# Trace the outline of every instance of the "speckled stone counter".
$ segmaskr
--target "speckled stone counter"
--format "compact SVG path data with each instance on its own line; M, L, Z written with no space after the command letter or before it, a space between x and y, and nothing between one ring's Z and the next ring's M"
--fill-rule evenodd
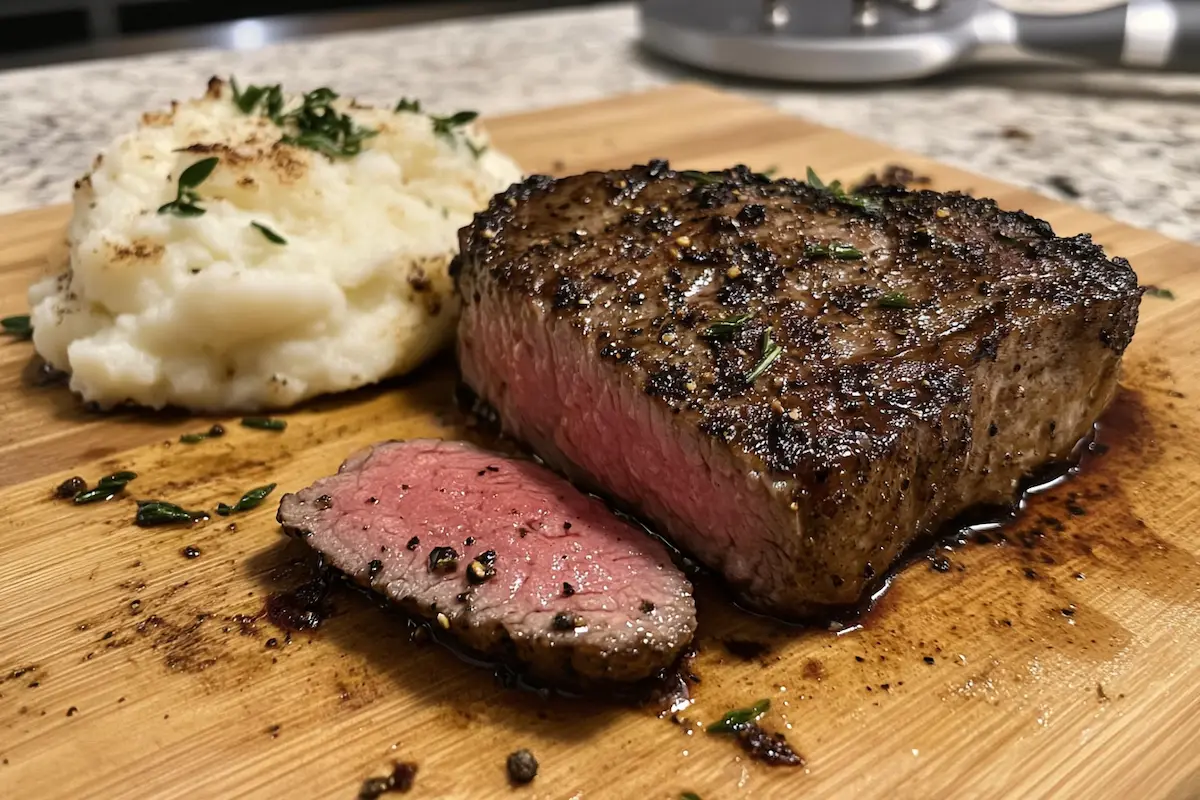
M142 110L164 106L173 98L199 95L208 76L235 74L252 82L278 82L299 89L329 84L341 92L383 102L406 95L419 97L432 109L476 108L489 115L599 98L700 76L642 53L637 45L638 21L632 3L587 9L453 22L333 36L246 51L192 51L0 73L0 213L68 200L72 184L101 145L133 125ZM1200 76L1063 71L990 69L965 72L918 84L859 88L790 87L722 79L722 85L772 103L783 110L1094 208L1127 222L1180 238L1200 241Z

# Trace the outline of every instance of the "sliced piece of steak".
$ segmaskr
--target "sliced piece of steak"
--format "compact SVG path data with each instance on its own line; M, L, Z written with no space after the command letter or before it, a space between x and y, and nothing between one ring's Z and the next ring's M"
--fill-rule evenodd
M544 467L454 442L416 440L381 444L352 455L335 474L281 500L278 518L286 531L305 540L338 569L418 615L449 629L471 649L523 661L536 676L547 679L634 681L671 663L693 636L696 622L690 583L672 563L664 546L614 515L598 500L583 494Z
M1065 459L1115 393L1121 355L1134 333L1141 291L1127 261L1108 258L1088 237L1056 238L1047 223L962 195L877 187L852 196L789 179L772 182L741 167L719 174L675 173L662 161L648 166L565 178L533 177L502 194L462 232L457 282L464 300L457 351L464 380L498 412L506 430L529 443L547 462L626 504L728 580L754 607L798 617L858 601L909 542L974 504L1012 501L1020 477L1047 461Z

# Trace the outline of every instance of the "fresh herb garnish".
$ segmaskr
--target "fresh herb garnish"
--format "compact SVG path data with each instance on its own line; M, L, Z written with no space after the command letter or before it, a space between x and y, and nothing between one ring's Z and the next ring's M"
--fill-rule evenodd
M180 436L180 443L195 444L209 438L216 438L224 435L226 431L222 425L218 424L214 424L207 432L185 434Z
M700 796L694 792L687 791L681 793L680 798L682 800L701 800Z
M701 338L715 340L728 339L741 330L745 323L751 319L752 315L748 313L743 313L713 322L700 333Z
M864 254L858 249L847 243L833 242L827 245L810 245L806 247L804 255L810 258L832 258L838 260L860 260L864 258Z
M704 172L692 170L686 170L679 173L679 175L700 185L711 185L723 183L725 177L719 172Z
M766 713L770 706L770 699L762 699L749 708L736 709L728 712L720 721L710 724L706 729L708 733L719 734L736 734L743 728L757 720Z
M1144 289L1144 294L1153 297L1169 300L1175 300L1176 298L1175 294L1169 289L1165 289L1155 286L1146 286Z
M163 501L138 501L138 508L135 518L135 524L140 527L147 527L183 523L191 523L209 518L208 514L202 511L190 512L175 504Z
M464 142L474 158L479 159L488 149L488 145L477 145L469 139L464 136Z
M0 325L3 329L4 333L20 339L28 339L32 337L33 331L30 316L26 314L6 317L0 320Z
M758 173L768 178L773 178L779 171L778 165L772 165Z
M206 210L197 205L200 198L196 188L209 177L219 162L220 158L215 156L198 161L187 168L179 175L176 199L158 208L158 214L169 213L179 217L196 217L204 214Z
M244 113L260 112L282 128L284 133L281 142L311 149L333 158L353 156L361 151L363 141L376 135L378 131L358 126L350 116L336 110L332 104L340 95L325 86L304 94L300 106L289 111L284 111L286 100L279 85L268 87L249 86L244 92L239 90L235 81L231 78L235 104Z
M126 485L137 477L136 473L129 471L120 471L101 478L93 489L79 492L74 498L74 504L88 504L96 502L105 502L111 499L122 491Z
M908 296L901 292L890 292L884 294L878 299L877 303L880 307L896 309L911 309L916 306Z
M455 139L454 135L457 129L467 125L475 120L480 115L475 111L461 111L446 117L431 116L434 134L445 138L453 143Z
M247 491L234 506L230 506L224 503L219 503L216 510L219 515L224 516L253 509L262 503L265 498L274 490L277 484L273 483Z
M421 113L421 102L417 99L410 99L405 97L398 102L394 110L395 113Z
M771 336L772 327L767 327L763 333L760 359L756 366L745 375L745 383L751 384L766 371L781 354L784 349L774 341Z
M267 226L257 222L252 221L250 225L260 231L267 240L277 245L283 245L287 244L287 240Z
M288 426L285 420L271 418L255 417L249 417L241 419L241 424L245 427L262 430L282 431Z
M829 193L837 200L845 204L850 205L871 213L876 213L880 211L878 204L868 199L853 193L846 192L838 179L826 185L816 174L812 168L808 167L806 173L808 183L815 188Z

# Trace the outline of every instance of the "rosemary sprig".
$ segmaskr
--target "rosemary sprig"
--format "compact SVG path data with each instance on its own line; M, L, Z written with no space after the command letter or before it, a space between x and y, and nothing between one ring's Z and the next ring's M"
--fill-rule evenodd
M777 358L782 354L783 348L772 339L771 334L772 328L768 326L763 333L760 359L756 366L745 375L745 383L751 384L766 371Z
M722 174L718 172L704 172L692 170L686 170L679 173L680 176L689 180L699 185L713 185L723 183L724 179Z
M209 177L219 162L219 157L214 156L196 162L184 170L179 176L176 199L159 207L157 213L169 213L179 217L196 217L204 214L206 210L197 205L200 198L196 188Z
M826 184L820 179L812 168L808 167L806 173L808 183L816 189L827 192L840 202L853 206L870 213L877 213L881 210L877 203L856 194L846 192L838 179Z
M707 726L706 732L716 734L736 734L744 727L756 721L766 713L770 706L770 699L762 699L749 708L734 709L725 714L722 719Z
M860 260L864 258L863 252L850 244L838 242L833 242L826 245L810 245L805 248L804 256L811 258L831 258L837 260Z
M890 292L878 297L877 304L881 307L895 309L911 309L916 306L908 296L901 292Z
M700 336L705 339L712 340L722 340L730 338L744 327L745 323L751 319L752 315L748 313L742 313L712 323L700 332Z

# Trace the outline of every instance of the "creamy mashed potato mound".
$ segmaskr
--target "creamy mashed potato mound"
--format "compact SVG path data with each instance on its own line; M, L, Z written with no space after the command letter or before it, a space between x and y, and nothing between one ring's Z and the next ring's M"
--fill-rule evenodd
M495 194L521 178L512 160L486 146L485 134L471 124L439 130L429 114L368 108L339 97L332 106L378 134L364 140L359 154L339 158L281 141L282 129L268 117L239 110L229 86L215 79L202 99L174 105L169 112L146 114L137 130L116 140L97 158L92 172L77 183L68 237L69 265L65 273L32 286L29 292L35 349L54 367L69 372L71 389L106 408L126 401L157 408L171 404L205 412L281 408L316 395L351 389L411 370L452 338L458 308L447 266L457 250L456 232ZM182 170L214 155L221 160L196 190L203 216L178 216L157 210L175 198ZM279 245L252 222L285 239Z

